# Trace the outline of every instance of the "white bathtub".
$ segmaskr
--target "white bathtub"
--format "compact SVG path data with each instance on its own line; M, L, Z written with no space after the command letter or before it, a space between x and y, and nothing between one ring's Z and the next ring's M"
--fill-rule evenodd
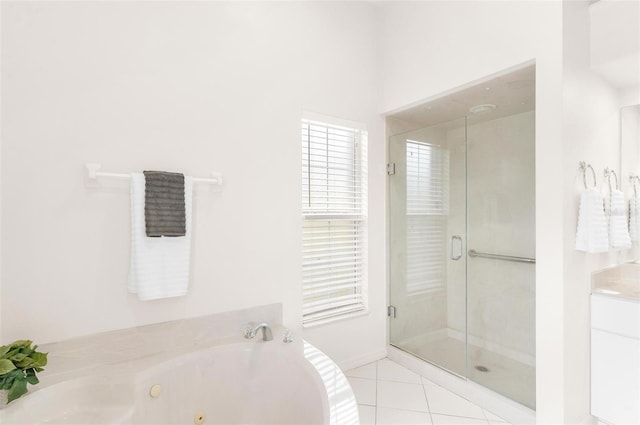
M194 424L201 415L205 415L204 424L236 424L357 425L359 421L355 399L346 379L338 367L329 358L303 340L287 344L275 338L269 342L240 340L168 358L166 355L98 367L85 377L68 380L40 388L6 407L0 415L3 424ZM162 389L158 397L151 397L150 390L153 385L160 385Z

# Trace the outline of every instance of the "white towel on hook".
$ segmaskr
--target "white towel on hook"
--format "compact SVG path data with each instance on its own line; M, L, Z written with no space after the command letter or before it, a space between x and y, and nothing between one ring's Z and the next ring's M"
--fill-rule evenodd
M625 204L623 192L617 189L611 190L609 230L609 240L612 248L623 249L631 247L631 242L628 225L625 212Z
M609 248L609 242L607 232L607 225L604 210L604 201L602 196L599 191L593 188L589 188L581 193L580 200L576 238L576 250L592 253L607 252Z
M128 282L128 291L137 294L140 300L149 300L181 296L187 293L189 279L190 265L192 199L192 177L185 177L185 204L186 234L182 237L147 237L145 229L145 179L143 174L134 172L131 176L131 257Z
M629 200L629 228L630 238L632 242L640 240L640 199L636 194Z

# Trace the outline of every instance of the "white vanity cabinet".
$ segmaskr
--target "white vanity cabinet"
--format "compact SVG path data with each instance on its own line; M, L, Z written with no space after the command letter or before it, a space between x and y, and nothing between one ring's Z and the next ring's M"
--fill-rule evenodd
M591 297L591 414L610 424L640 424L640 300L595 293Z

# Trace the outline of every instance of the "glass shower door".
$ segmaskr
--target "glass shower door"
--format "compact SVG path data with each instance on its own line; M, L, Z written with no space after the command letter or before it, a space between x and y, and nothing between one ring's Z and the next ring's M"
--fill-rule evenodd
M391 137L389 147L390 162L395 164L395 174L390 177L390 287L391 316L390 325L390 343L397 347L458 375L467 377L466 285L466 117Z
M535 112L530 111L487 121L470 119L467 123L467 249L469 253L467 262L468 374L469 379L535 410Z
M535 410L535 112L529 111L495 119L463 118L393 136L389 142L389 161L395 164L395 174L389 177L390 203L390 343L395 346L437 366L477 383Z

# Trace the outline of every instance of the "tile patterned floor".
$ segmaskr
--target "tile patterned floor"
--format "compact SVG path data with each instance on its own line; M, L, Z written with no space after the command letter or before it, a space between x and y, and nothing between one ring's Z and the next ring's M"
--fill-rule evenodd
M474 404L388 359L384 359L345 372L354 392L358 403L361 425L494 425L508 425L506 421Z

